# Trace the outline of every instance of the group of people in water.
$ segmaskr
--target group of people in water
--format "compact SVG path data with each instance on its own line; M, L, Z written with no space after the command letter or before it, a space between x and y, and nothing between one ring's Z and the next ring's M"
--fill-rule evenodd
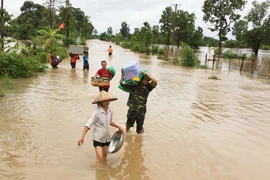
M117 100L117 97L108 92L110 87L110 83L104 86L99 86L99 93L93 101L92 104L97 104L97 106L92 113L90 117L84 126L81 136L77 143L80 147L84 142L85 137L88 131L92 128L92 134L93 144L96 154L96 168L100 167L102 162L106 159L107 154L111 139L110 129L109 125L116 128L123 134L126 132L130 132L130 128L134 127L135 122L136 124L136 134L144 134L144 126L145 115L147 110L146 106L149 93L157 86L157 80L153 76L146 72L140 72L142 75L140 80L137 85L132 85L125 83L125 77L123 67L121 70L121 77L119 82L121 86L128 90L129 94L127 105L128 107L127 118L125 126L125 131L121 126L112 121L113 110L109 106L111 101ZM110 82L111 76L111 72L107 68L107 63L104 59L101 63L102 68L97 71L93 77L95 82L98 78L107 78ZM88 53L84 52L83 56L84 62L83 66L83 70L89 70ZM78 55L71 55L71 67L74 68L76 67L76 60L78 59ZM53 52L50 53L52 68L57 68L57 65L62 61L54 63L54 56ZM109 56L113 55L111 45L108 50Z
M59 57L54 55L54 51L52 51L54 50L50 51L49 57L50 63L53 69L54 68L58 68L58 64L63 60ZM70 59L70 64L72 69L75 69L76 67L76 63L78 59L80 59L79 55L77 54L70 53L69 55ZM89 70L88 53L89 52L83 52L83 70ZM104 52L108 52L108 56L112 56L113 50L111 44L108 49Z

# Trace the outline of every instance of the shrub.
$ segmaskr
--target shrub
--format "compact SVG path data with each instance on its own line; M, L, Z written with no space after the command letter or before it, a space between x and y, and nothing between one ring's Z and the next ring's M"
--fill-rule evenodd
M42 63L49 63L49 57L48 53L42 52L43 53L39 53L37 56L38 60Z
M130 47L130 46L129 42L125 41L120 44L122 48L129 49Z
M186 45L184 45L182 51L180 51L181 61L181 65L191 67L199 66L200 65L200 61L199 61L197 56L194 54L194 50L188 46Z
M36 72L43 72L46 68L46 66L42 66L37 56L34 56L26 57L21 54L11 53L9 54L5 53L1 53L0 56L0 77L6 77L17 78L21 77L25 78L33 76Z
M153 54L158 54L159 48L159 46L157 45L152 45L151 52Z
M241 58L243 55L235 53L234 53L230 50L228 50L223 53L221 55L222 58L226 58L230 59L235 58Z

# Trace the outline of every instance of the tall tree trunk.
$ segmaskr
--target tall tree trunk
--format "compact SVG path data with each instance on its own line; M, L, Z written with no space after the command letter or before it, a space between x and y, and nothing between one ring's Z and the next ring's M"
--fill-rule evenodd
M4 51L4 14L3 9L4 11L3 6L3 2L4 4L3 0L1 0L1 19L2 17L1 24L1 34L2 42L1 51Z

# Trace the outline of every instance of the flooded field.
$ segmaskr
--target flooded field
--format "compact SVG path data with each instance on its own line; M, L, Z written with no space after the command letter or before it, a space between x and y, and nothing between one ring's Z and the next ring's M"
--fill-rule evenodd
M270 180L270 130L270 88L269 79L248 74L241 76L238 70L226 71L213 71L209 69L195 69L172 65L165 61L159 60L154 56L146 56L131 52L113 44L96 40L88 41L90 68L89 72L82 71L82 60L78 61L76 70L71 70L69 59L64 60L56 70L49 67L48 72L33 78L17 80L15 87L7 92L5 97L0 98L0 179L55 180L63 179L68 180L87 180L128 179L132 180L145 179L161 180L165 179L202 180ZM125 134L125 141L122 148L116 153L108 155L106 165L100 169L95 168L96 157L92 142L91 133L87 133L85 145L79 148L76 143L80 137L84 125L95 106L91 104L98 92L98 88L90 85L90 79L100 67L101 60L105 60L116 69L116 74L111 83L110 92L119 99L109 104L114 111L114 121L125 127L128 94L118 88L121 67L128 62L138 59L142 69L148 70L158 81L157 87L149 94L145 124L145 134L138 136L133 128L131 133ZM105 51L110 44L114 50L113 56L109 58ZM220 80L209 79L212 75L217 76ZM205 50L200 55L205 57ZM112 127L112 133L117 130Z

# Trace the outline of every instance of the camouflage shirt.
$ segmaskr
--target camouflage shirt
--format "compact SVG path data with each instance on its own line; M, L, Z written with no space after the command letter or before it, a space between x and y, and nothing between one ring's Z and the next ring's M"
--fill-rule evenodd
M130 87L124 86L131 90L129 96L128 100L127 105L128 106L133 109L138 110L142 108L146 107L147 99L149 94L156 86L156 85L152 83L149 83L145 86L141 84L133 86L128 86Z

